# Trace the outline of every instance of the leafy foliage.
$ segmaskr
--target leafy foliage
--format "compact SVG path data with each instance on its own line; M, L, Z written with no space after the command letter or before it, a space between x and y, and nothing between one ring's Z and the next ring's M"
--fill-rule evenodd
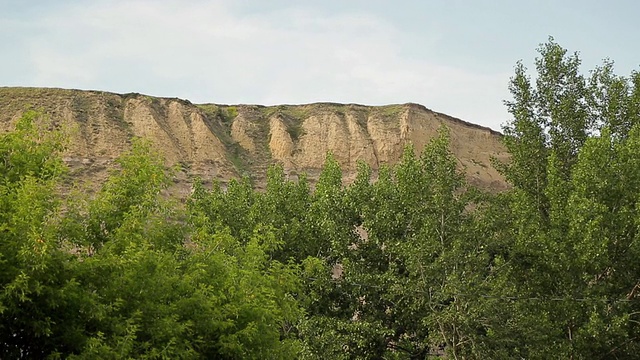
M294 296L300 286L296 268L269 260L268 254L279 242L268 228L253 232L241 242L224 229L214 229L198 211L187 213L159 195L171 179L158 158L143 141L134 141L131 151L119 159L119 167L93 199L68 197L65 203L56 196L56 181L65 168L58 154L61 149L59 133L38 132L36 113L27 113L12 132L1 138L3 160L1 270L2 291L0 295L1 338L0 353L3 358L69 357L74 358L289 358L298 351L298 341L286 336L286 324L295 323L302 311Z
M635 71L629 78L615 75L610 60L586 77L579 73L580 59L551 40L540 47L534 82L520 62L510 83L512 99L506 102L513 119L504 126L504 143L512 156L506 163L495 163L512 187L501 194L487 194L468 185L457 160L449 149L449 133L445 126L421 152L408 146L398 165L374 170L360 163L356 180L345 186L339 164L330 153L314 190L304 176L290 182L279 165L270 167L264 192L254 190L248 178L231 181L226 188L216 182L209 190L197 182L184 207L162 195L172 177L150 145L137 138L101 189L92 198L75 191L62 196L58 190L66 169L60 157L65 137L36 112L26 112L14 131L0 136L0 358L92 358L347 359L422 359L440 357L459 359L637 358L640 348L640 172L640 75Z

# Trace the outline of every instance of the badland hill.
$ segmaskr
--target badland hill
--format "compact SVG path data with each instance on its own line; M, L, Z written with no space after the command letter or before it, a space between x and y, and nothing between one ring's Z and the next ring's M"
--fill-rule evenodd
M54 123L69 129L70 142L64 158L75 177L99 183L104 180L116 157L129 148L133 137L147 138L164 157L168 165L178 167L175 189L181 196L188 193L191 181L197 176L208 182L216 178L223 182L246 175L251 177L258 188L264 187L267 167L274 163L281 163L290 179L306 172L312 183L317 179L328 151L341 163L346 182L355 178L357 161L365 161L375 171L385 164L393 164L399 160L406 145L412 143L417 151L421 151L426 143L435 136L438 128L445 124L450 130L452 151L472 184L494 191L506 188L504 180L491 165L491 158L505 159L507 155L497 132L428 109L416 104L378 106L326 103L270 106L246 105L194 104L186 100L154 97L134 93L130 94L44 88L0 88L0 131L7 131L27 108L41 109Z

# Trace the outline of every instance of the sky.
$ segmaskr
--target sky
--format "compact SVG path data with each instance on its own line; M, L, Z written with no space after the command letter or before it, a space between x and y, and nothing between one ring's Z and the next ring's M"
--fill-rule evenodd
M330 102L378 105L414 102L443 113L498 130L510 118L502 101L509 99L508 82L519 59L532 70L537 47L551 36L570 52L579 51L585 74L607 58L615 61L617 74L626 75L640 68L640 2L617 0L420 0L321 0L314 1L254 0L92 0L0 0L0 86L56 87L175 97L201 103L273 105Z

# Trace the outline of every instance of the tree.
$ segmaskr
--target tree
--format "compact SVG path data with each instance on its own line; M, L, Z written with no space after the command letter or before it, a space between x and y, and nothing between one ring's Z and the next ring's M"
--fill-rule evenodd
M467 210L474 200L473 191L469 191L455 159L449 150L448 130L442 127L438 137L431 141L418 159L411 145L406 148L401 162L393 168L382 168L376 182L371 182L371 170L361 163L355 182L346 188L340 197L342 212L332 208L330 214L347 214L340 223L350 226L334 230L350 242L335 242L342 250L335 252L343 273L331 278L327 272L317 274L308 291L314 300L308 308L311 315L301 332L306 336L305 343L311 356L329 356L333 358L425 358L444 349L455 357L475 336L477 319L471 304L474 294L482 288L474 286L482 282L484 258L480 238L473 237L474 219Z
M59 154L64 148L64 134L60 131L49 131L49 123L43 115L35 111L26 111L15 125L15 131L0 135L0 358L42 358L52 354L77 350L83 340L81 325L84 319L81 313L87 309L84 292L67 265L71 255L61 249L61 240L57 235L61 210L60 201L55 195L57 186L66 169Z
M74 222L87 224L86 232L73 232L77 238L69 240L79 245L86 244L84 238L99 239L100 243L90 242L86 253L79 256L74 265L77 279L89 294L94 294L95 314L85 326L86 344L75 358L113 357L158 358L215 358L228 359L289 358L296 352L297 342L286 336L286 324L295 322L299 316L298 302L293 296L299 286L296 269L269 259L268 254L281 245L269 228L250 228L248 211L229 226L220 227L221 219L233 219L217 208L209 209L206 205L215 204L223 198L224 204L246 204L245 199L254 199L252 190L239 183L231 186L226 198L215 192L209 193L197 187L186 214L159 195L170 179L161 159L150 152L148 144L134 142L131 151L120 158L120 169L113 173L97 196L86 205L87 210L75 217Z
M506 307L500 316L510 325L499 337L518 337L518 346L505 354L530 358L634 358L636 352L637 326L634 290L639 272L630 256L636 252L637 227L631 223L637 216L635 161L628 157L635 142L638 120L637 111L638 75L634 73L628 78L615 75L610 60L598 68L586 80L579 72L580 61L577 53L567 57L567 51L551 40L539 48L540 57L536 60L537 80L534 89L519 62L510 87L514 99L507 104L514 119L505 126L505 144L514 157L502 169L514 188L499 198L502 210L493 212L494 229L494 236L503 246L493 262L502 270L494 276L504 293L518 300Z
M245 223L235 224L243 239L237 239L225 228L211 226L209 218L198 207L187 213L160 195L171 180L162 159L153 153L149 144L135 139L130 151L118 159L119 166L93 198L61 196L58 185L65 168L60 156L64 137L59 131L50 131L40 115L28 111L17 124L15 131L0 136L0 285L0 357L5 358L62 358L83 359L106 358L206 358L234 359L291 358L300 351L299 341L289 333L302 314L297 295L301 287L297 267L271 260L269 255L282 245L268 226L251 228ZM236 202L244 192L231 192L230 204Z

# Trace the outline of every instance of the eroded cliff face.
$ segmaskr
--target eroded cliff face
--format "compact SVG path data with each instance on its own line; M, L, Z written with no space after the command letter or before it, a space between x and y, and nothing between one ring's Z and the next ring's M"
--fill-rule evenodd
M451 149L472 183L498 192L506 187L504 180L491 165L490 158L507 159L497 132L437 113L415 104L395 105L375 107L321 103L305 105L285 105L268 107L251 105L228 106L211 104L195 105L183 100L151 97L138 94L122 95L104 92L37 88L0 88L0 130L8 130L27 107L40 108L56 123L70 130L70 145L64 159L78 178L99 182L103 181L115 158L129 147L133 136L147 138L164 157L168 165L180 165L175 190L182 195L188 193L191 181L197 176L208 182L215 178L224 182L234 177L250 175L258 187L264 186L266 169L271 163L281 163L290 177L306 172L312 182L316 180L328 151L332 152L342 166L346 182L355 178L357 161L364 161L376 170L383 164L393 164L399 160L405 146L411 143L419 153L443 124L451 129Z

